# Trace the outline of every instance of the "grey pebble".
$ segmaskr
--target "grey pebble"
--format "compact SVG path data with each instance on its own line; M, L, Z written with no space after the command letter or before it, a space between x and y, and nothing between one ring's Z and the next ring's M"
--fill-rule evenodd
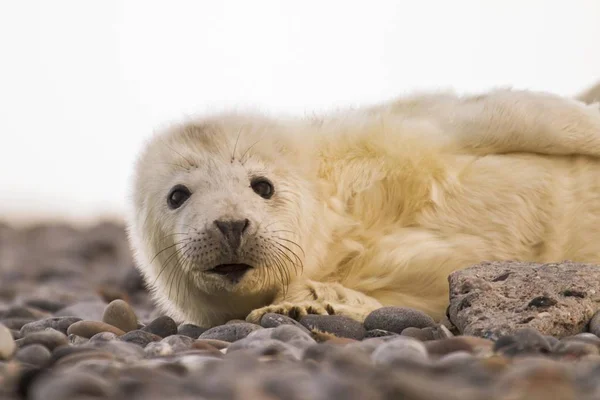
M297 321L287 316L279 314L273 313L267 313L262 316L260 321L260 325L265 328L275 328L281 325L292 325L297 327L309 333L309 330Z
M351 318L339 315L306 315L299 321L302 325L311 331L316 330L329 333L339 337L348 338L358 340L363 339L366 333L365 327L359 322Z
M144 349L140 346L132 342L112 341L107 342L97 342L89 345L90 348L92 348L112 353L120 360L125 362L129 362L134 361L140 359L144 357Z
M275 357L279 359L298 360L302 359L302 350L282 341L274 339L268 339L252 340L252 338L247 337L243 339L235 342L227 349L227 355L229 355L236 351L245 350L250 354L256 357L266 356Z
M69 343L74 346L80 346L89 342L90 339L80 336L72 334L71 334L67 336Z
M46 347L40 344L32 344L23 347L18 350L15 355L15 359L21 362L25 363L39 367L42 367L49 363L52 355L51 351Z
M125 332L128 332L137 329L138 320L134 310L128 303L120 299L117 299L108 304L103 312L102 321L118 328Z
M600 337L600 311L597 311L593 316L590 321L589 324L589 331L593 334L599 337Z
M81 318L75 317L51 317L40 320L28 323L22 326L20 331L23 336L25 336L30 333L35 332L42 331L47 328L52 328L65 334L67 334L67 331L70 326L75 323L81 321Z
M7 360L11 358L14 353L16 349L16 344L9 329L0 323L0 360Z
M49 313L44 311L38 310L34 308L23 306L13 306L6 311L3 318L24 318L39 319L48 317Z
M248 336L250 333L259 329L265 329L260 326L255 324L243 322L233 324L216 326L210 329L201 334L198 339L215 339L230 342L234 342Z
M196 339L203 333L208 329L192 324L181 324L178 328L177 332L178 334L187 336L191 338Z
M124 342L131 343L135 344L139 346L144 347L151 342L156 342L162 339L160 336L141 330L134 330L122 335L119 339Z
M398 334L396 333L380 329L374 329L366 332L364 339L370 338L387 337L394 336L398 336Z
M89 300L75 303L60 310L54 313L55 316L76 317L84 320L101 321L103 316L106 305L105 303L99 300Z
M172 348L174 352L179 352L187 350L191 348L195 340L185 335L174 334L176 335L171 335L161 340L162 343L166 343Z
M162 316L155 319L143 328L141 330L154 334L163 338L172 335L177 334L177 325L173 319L167 316Z
M111 332L119 336L123 335L126 333L118 328L108 324L100 321L95 321L86 320L82 321L79 321L69 326L67 333L69 334L73 334L87 338L90 338L98 333L105 332Z
M10 329L14 329L19 330L26 324L36 321L36 319L19 317L13 317L11 318L4 318L0 320L0 323Z
M590 333L585 332L583 333L575 334L575 335L562 338L560 341L562 342L569 341L576 341L591 344L596 346L600 346L600 339L599 337L595 335ZM550 341L549 337L546 336L546 339Z
M88 342L91 343L101 342L105 342L115 340L119 337L115 333L111 332L99 332L91 337Z
M62 373L54 373L35 380L32 384L28 398L32 400L56 400L92 398L109 398L114 395L116 389L115 386L96 374L82 371L72 370L68 374Z
M246 339L253 340L267 340L274 339L283 342L300 349L304 349L315 344L316 342L309 333L306 332L306 329L301 329L294 325L281 325L275 328L267 328L254 331L249 334Z
M49 312L53 313L58 311L64 308L68 305L54 300L39 298L35 299L30 299L25 302L26 305L32 307Z
M17 345L21 348L31 344L39 344L44 346L51 350L59 346L66 345L68 344L68 340L66 335L52 328L46 328L45 330L31 333L20 339L16 341Z
M9 329L14 340L20 339L22 336L19 330L11 329Z
M581 341L572 340L570 341L562 341L558 344L552 349L552 354L560 356L566 356L578 358L590 355L596 355L600 354L600 352L597 345L588 343Z
M499 338L494 344L493 350L505 355L510 356L545 353L549 353L551 350L551 346L543 335L536 330L531 328L522 328L517 330L511 335L506 335Z
M418 310L405 307L382 307L372 312L365 318L364 325L367 330L378 329L386 330L400 334L405 329L409 327L420 328L432 327L436 326L435 321L428 315Z
M398 362L409 362L426 363L428 360L428 353L426 348L422 342L413 338L402 336L392 339L377 347L371 355L371 358L376 365L392 365Z

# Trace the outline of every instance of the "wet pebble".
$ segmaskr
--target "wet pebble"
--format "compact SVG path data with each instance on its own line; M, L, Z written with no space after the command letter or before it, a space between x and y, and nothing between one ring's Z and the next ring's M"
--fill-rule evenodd
M177 332L178 334L187 336L191 338L196 339L203 333L208 329L192 324L182 324L178 327Z
M9 329L3 325L0 324L0 360L6 360L11 358L16 349L16 345L11 333Z
M118 328L103 322L95 321L83 320L70 325L67 331L68 334L73 334L87 338L90 338L98 333L105 332L109 332L113 333L118 336L124 335L126 333Z
M20 331L23 336L28 334L34 332L42 331L47 328L51 328L61 332L67 335L68 328L73 324L77 322L81 321L81 319L77 317L52 317L28 323L22 326Z
M160 316L152 321L151 323L142 328L143 331L151 333L164 338L171 335L177 334L177 325L173 319L167 316Z
M266 328L273 328L277 327L281 325L292 325L304 330L309 333L308 329L307 329L301 324L297 321L287 316L279 314L273 313L267 313L263 315L260 321L260 325Z
M259 329L265 329L260 326L255 324L243 322L233 324L217 326L206 331L199 336L199 339L215 339L230 342L234 342L248 336L250 333Z
M401 334L403 330L409 327L420 328L433 327L436 325L433 319L423 312L411 308L401 307L382 307L370 313L364 321L364 325L367 330L380 329Z
M33 344L22 347L18 350L15 355L15 359L21 362L25 363L39 367L42 367L49 363L52 353L47 347L40 344Z
M31 344L39 344L44 346L51 350L59 346L68 344L68 340L66 335L52 328L46 328L45 330L31 333L20 339L16 341L17 345L21 348Z
M135 344L139 346L144 347L151 342L156 342L162 339L160 336L141 330L134 330L122 335L119 339L124 342L131 343Z
M359 340L363 339L366 333L365 327L359 322L351 318L339 315L307 315L300 319L301 324L310 331L317 331L329 333L339 337L349 338Z
M106 305L105 303L99 300L92 300L88 301L84 301L73 304L66 307L54 313L54 316L77 317L83 320L101 321L103 316Z
M120 299L117 299L108 304L103 312L102 321L118 328L125 332L128 332L137 329L137 324L138 322L137 317L132 307L126 302Z

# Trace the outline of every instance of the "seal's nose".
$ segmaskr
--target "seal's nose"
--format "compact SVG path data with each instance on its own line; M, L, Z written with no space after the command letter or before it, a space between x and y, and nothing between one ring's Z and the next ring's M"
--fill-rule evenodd
M236 250L240 245L242 236L245 231L248 227L251 222L247 219L242 220L228 221L219 220L215 220L214 223L217 227L222 233L225 237L233 250Z

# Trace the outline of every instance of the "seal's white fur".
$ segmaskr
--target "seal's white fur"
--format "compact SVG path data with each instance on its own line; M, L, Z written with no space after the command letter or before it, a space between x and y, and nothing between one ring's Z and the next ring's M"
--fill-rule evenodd
M383 305L411 306L440 319L448 302L447 276L450 272L486 260L577 261L600 262L600 130L599 108L549 94L497 89L484 95L463 97L450 94L415 95L375 107L339 113L315 119L272 119L256 115L224 114L174 127L151 139L137 163L129 225L130 239L140 268L160 304L174 316L202 325L213 325L248 315L248 320L256 321L266 312L282 312L295 316L307 313L337 313L361 319L372 310ZM233 258L211 225L215 219L249 219L252 227L244 236L242 261L256 265L237 285L205 272L221 260ZM167 209L166 195L174 184L186 184L194 194L179 210ZM252 176L266 176L275 184L275 195L268 201L256 195L248 185ZM211 249L199 250L189 243L203 243Z

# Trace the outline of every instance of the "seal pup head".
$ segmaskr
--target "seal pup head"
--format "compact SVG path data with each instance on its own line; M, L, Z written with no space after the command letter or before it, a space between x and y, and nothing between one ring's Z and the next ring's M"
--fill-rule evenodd
M304 250L310 238L309 233L318 220L316 191L310 163L307 159L310 136L295 131L295 125L250 115L226 114L203 120L175 126L153 137L145 146L136 164L128 223L129 236L138 266L160 306L173 316L196 323L212 325L222 323L232 318L242 318L252 309L268 304L274 296L302 271L305 259Z

